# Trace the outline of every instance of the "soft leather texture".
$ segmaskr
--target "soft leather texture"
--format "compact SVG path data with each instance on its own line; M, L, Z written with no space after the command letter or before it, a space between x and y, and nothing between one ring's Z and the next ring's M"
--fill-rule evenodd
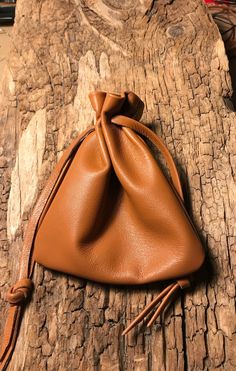
M143 104L133 92L126 92L122 95L96 91L89 96L96 115L95 130L84 139L65 173L60 179L51 196L42 218L35 239L33 260L49 268L99 282L118 284L142 284L185 276L199 269L204 259L204 250L181 200L182 194L179 188L180 197L164 175L145 140L149 135L149 129L137 121L142 114ZM137 133L136 129L142 132L142 136ZM180 188L175 178L175 186Z

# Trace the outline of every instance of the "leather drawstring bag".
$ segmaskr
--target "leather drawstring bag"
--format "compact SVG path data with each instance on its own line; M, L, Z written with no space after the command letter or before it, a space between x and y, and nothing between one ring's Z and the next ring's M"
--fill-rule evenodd
M95 125L89 126L67 149L53 171L34 208L25 233L18 281L11 287L6 296L9 306L0 356L1 369L5 369L10 359L16 341L25 300L29 297L33 284L31 280L34 266L36 262L48 268L104 284L141 285L159 281L167 281L167 286L128 326L121 334L125 334L154 309L153 315L148 323L149 327L173 299L179 290L189 286L192 273L198 270L204 261L205 253L195 228L189 217L184 205L182 191L178 173L171 155L158 136L146 126L138 121L142 115L144 104L134 92L126 92L120 95L96 90L88 95L96 115ZM165 176L153 155L153 149L158 149L164 157L170 173L170 180ZM159 302L158 309L154 310Z

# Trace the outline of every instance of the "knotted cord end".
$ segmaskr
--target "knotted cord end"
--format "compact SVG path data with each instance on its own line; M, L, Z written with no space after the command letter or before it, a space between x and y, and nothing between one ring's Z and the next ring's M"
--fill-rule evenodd
M32 280L28 278L23 278L25 279L21 279L14 284L8 291L6 295L6 300L12 305L20 305L29 297L31 293L33 288L33 284Z

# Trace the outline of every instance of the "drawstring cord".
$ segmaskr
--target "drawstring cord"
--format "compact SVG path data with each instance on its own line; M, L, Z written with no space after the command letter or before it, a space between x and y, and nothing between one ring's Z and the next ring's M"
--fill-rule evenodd
M186 288L190 286L190 282L189 279L181 279L176 282L169 285L155 298L146 306L143 310L127 327L122 333L122 335L125 335L140 322L144 319L159 302L161 302L160 304L147 324L147 327L150 327L154 322L159 315L161 315L169 303L170 304L173 300L175 295L173 294L177 293L180 289L182 289Z

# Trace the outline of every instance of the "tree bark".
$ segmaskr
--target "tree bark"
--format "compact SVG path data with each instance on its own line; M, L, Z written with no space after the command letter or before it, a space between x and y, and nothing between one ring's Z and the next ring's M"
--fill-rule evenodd
M114 0L18 0L16 18L12 39L13 46L8 65L1 80L0 93L0 222L1 245L0 256L1 313L0 324L4 326L6 306L4 299L5 290L17 279L23 232L38 195L62 152L76 135L92 122L93 114L87 94L95 88L114 91L133 90L146 103L142 122L153 124L152 128L163 138L178 165L185 193L186 203L206 248L207 258L205 266L197 276L198 285L186 291L165 316L148 329L141 324L125 338L120 335L127 322L136 316L160 289L159 285L128 289L102 285L48 270L37 264L34 275L35 290L32 299L25 312L19 336L9 370L129 370L234 370L236 366L235 285L236 260L235 245L235 196L236 192L235 173L236 158L235 139L235 115L230 99L232 91L227 59L221 37L201 0L138 0L121 2Z

